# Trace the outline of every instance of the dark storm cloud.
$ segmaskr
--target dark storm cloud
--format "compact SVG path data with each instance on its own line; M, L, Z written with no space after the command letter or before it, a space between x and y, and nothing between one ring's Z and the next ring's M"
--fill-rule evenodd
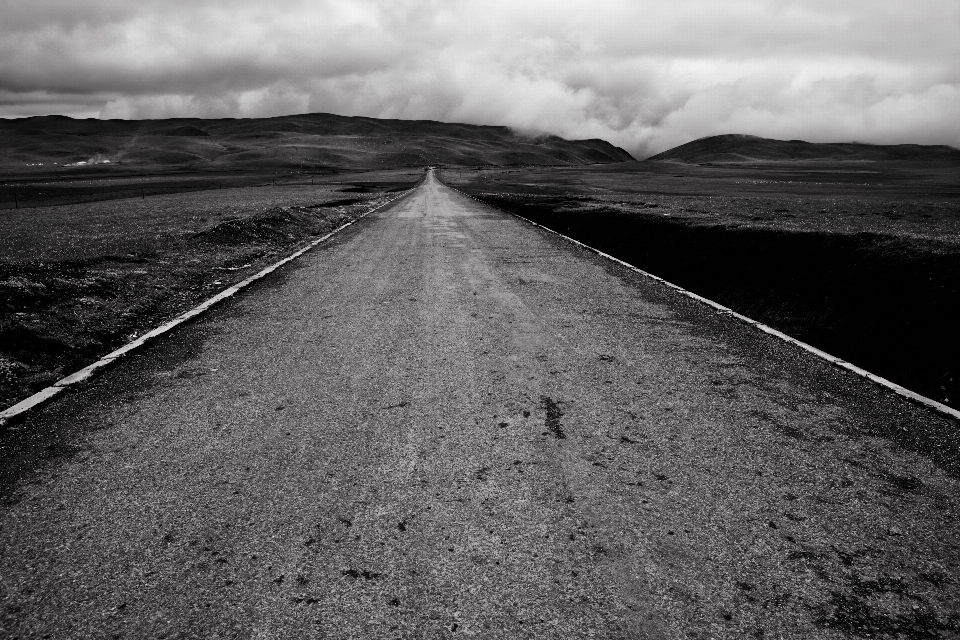
M310 111L497 124L573 137L602 137L641 155L713 133L740 132L781 138L960 144L960 4L952 0L789 1L705 0L675 1L509 2L497 0L333 0L273 2L239 0L47 1L0 0L0 116L63 112L104 117L261 116Z

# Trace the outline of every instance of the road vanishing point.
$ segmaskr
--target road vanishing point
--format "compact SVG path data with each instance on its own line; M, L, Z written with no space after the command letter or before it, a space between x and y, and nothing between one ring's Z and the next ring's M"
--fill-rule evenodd
M955 637L960 620L960 491L956 424L620 265L445 187L430 171L420 187L203 316L0 434L0 638L736 638Z

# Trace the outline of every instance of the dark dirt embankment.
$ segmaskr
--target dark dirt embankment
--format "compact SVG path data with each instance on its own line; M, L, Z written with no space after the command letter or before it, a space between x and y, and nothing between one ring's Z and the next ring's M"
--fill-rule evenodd
M954 407L960 407L960 339L956 330L960 296L960 244L941 239L899 237L871 232L843 233L828 231L763 228L677 219L662 215L654 204L649 212L629 211L580 198L493 193L472 189L473 194L494 205L519 214L579 240L927 396Z
M7 407L240 280L315 237L331 231L404 188L410 185L382 185L380 189L354 187L347 199L340 188L280 194L269 189L228 194L209 192L200 200L166 197L132 202L124 207L105 202L97 207L36 209L36 220L13 221L4 234L4 259L0 261L0 408Z

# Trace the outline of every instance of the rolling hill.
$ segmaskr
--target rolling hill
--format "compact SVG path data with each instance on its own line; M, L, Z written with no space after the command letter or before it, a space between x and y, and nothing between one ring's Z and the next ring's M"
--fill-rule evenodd
M572 165L629 161L634 159L625 151L602 140L567 140L554 136L528 136L505 127L442 123L432 121L390 120L319 113L256 119L212 119L120 120L74 119L63 116L44 116L0 120L0 145L4 150L0 168L9 171L40 170L47 167L106 165L154 169L213 170L286 170L369 169L438 164L475 165Z
M722 163L758 163L812 161L847 162L896 162L950 164L960 165L960 150L948 146L907 144L895 145L875 145L859 143L812 143L798 140L784 141L746 135L729 134L703 138L684 144L648 158L653 161L668 161L689 164Z

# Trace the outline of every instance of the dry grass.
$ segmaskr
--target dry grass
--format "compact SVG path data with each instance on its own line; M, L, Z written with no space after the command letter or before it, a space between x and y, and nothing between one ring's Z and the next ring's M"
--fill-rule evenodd
M338 186L257 187L185 193L136 199L113 200L83 204L4 211L3 233L0 237L0 254L6 262L31 261L67 261L88 260L111 255L145 255L181 242L195 234L229 218L247 218L279 206L306 206L343 197Z
M552 200L559 196L577 199L576 207L614 209L626 212L673 217L696 224L792 231L814 231L845 234L862 232L952 242L960 240L960 169L887 168L864 165L813 167L774 165L761 168L741 167L708 168L663 162L569 168L494 169L449 169L442 174L446 182L478 192L505 193L531 200Z

